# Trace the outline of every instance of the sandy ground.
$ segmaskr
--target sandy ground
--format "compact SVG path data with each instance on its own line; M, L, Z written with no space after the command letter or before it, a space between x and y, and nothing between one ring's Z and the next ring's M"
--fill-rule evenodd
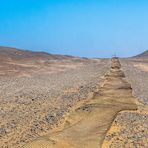
M100 148L102 144L104 137L117 113L123 110L136 110L137 108L138 100L132 96L132 90L131 85L125 80L125 76L120 68L120 64L117 58L112 59L112 64L111 69L109 73L105 75L104 80L103 86L99 90L98 92L94 93L93 97L80 103L73 107L67 116L65 116L64 122L62 126L59 130L54 130L49 134L45 136L41 137L26 145L22 148L60 148L58 147L65 148L89 148L91 147L96 148Z
M148 72L148 64L138 63L140 64L134 64L134 67L138 68L139 70Z
M123 59L125 60L121 60L122 66L128 80L132 85L133 91L133 95L135 96L139 99L140 105L138 105L138 109L139 110L130 112L128 111L119 113L117 117L114 121L104 140L104 148L120 148L118 147L125 148L147 148L148 146L148 90L148 70L147 72L148 65L148 61L146 58L145 60L141 59Z
M70 111L71 107L75 106L79 102L90 99L93 93L98 91L100 85L104 80L102 76L109 70L110 65L110 61L97 59L93 60L83 59L71 60L61 62L54 60L51 63L43 61L33 63L33 65L24 63L24 61L15 63L10 62L0 65L0 148L17 148L39 137L47 134L61 122L63 121L64 114ZM122 67L128 81L132 85L133 91L133 95L138 98L141 105L138 106L138 111L125 111L118 114L106 136L104 142L105 148L147 148L148 130L147 126L148 124L148 113L147 109L148 99L148 70L147 72L148 64L148 59L122 59L121 61ZM7 65L9 65L7 69Z
M90 60L80 60L68 61L72 63L70 64L68 63L63 66L64 62L55 64L57 67L61 67L61 71L57 70L59 68L54 68L54 66L48 68L48 64L45 70L42 66L42 72L37 73L37 69L34 69L33 73L29 68L29 72L24 69L24 75L22 75L22 71L19 69L15 69L20 72L14 76L14 70L12 73L8 73L8 71L4 71L1 68L1 72L9 74L4 76L0 75L0 148L16 148L20 147L26 143L40 136L48 133L62 118L65 113L77 102L81 100L87 99L94 91L97 91L98 87L102 80L101 77L109 70L110 64L110 60L103 60L98 59ZM22 67L27 65L21 64Z

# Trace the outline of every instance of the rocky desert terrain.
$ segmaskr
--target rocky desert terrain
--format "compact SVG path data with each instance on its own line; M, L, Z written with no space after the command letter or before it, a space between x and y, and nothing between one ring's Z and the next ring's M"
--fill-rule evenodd
M88 103L88 100L91 100L102 88L106 79L106 74L110 71L111 61L110 59L92 59L68 56L64 55L54 55L41 52L35 52L24 50L19 50L14 48L0 47L0 148L19 148L41 137L44 137L48 144L49 140L52 144L55 142L48 139L46 135L50 135L58 129L66 121L65 119L73 109L83 102ZM111 118L108 122L109 124L105 130L105 139L102 138L103 143L102 147L107 148L147 148L148 130L148 111L147 107L148 101L148 59L147 52L132 58L120 59L121 69L125 74L126 81L131 84L132 92L132 96L137 99L136 107L131 107L137 111L123 111L114 116L110 116ZM113 87L111 83L107 88L109 89ZM116 114L121 109L116 108ZM100 93L97 97L101 100ZM86 107L86 112L91 108ZM127 109L131 109L130 108L123 106ZM95 122L90 125L95 125ZM99 129L103 129L100 126Z
M61 148L88 148L92 147L96 148L101 147L104 137L117 113L123 110L136 110L138 102L136 98L132 96L132 89L130 84L125 80L125 76L122 70L121 71L121 66L118 58L113 58L112 60L111 67L110 71L105 75L104 79L104 83L102 87L100 87L98 92L94 93L93 97L83 101L72 108L68 115L65 118L63 125L58 129L53 131L49 134L38 138L32 142L24 146L23 148L42 148L42 147L46 148L50 147L55 148L63 147Z
M110 67L110 60L104 59L91 59L74 57L68 56L52 55L45 53L39 53L27 51L20 50L11 48L1 47L0 50L0 104L0 147L5 148L15 148L20 147L26 143L36 138L49 132L62 118L65 113L69 111L69 108L75 104L79 101L87 98L91 96L93 92L97 90L102 81L102 77Z
M133 111L129 112L129 111L120 112L115 119L111 127L106 136L104 144L104 148L120 148L118 147L127 148L147 148L148 146L148 90L148 51L147 51L143 53L142 54L135 57L134 58L122 59L121 60L122 67L125 73L126 77L128 81L131 85L133 89L133 95L137 98L139 99L140 104L137 111Z

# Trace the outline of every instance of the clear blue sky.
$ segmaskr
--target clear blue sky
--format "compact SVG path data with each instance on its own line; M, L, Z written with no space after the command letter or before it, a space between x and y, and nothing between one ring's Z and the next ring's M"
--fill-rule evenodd
M115 53L120 56L129 56L134 55L148 49L148 0L0 0L0 45L3 46L18 47L16 48L29 49L39 51L46 51L50 53L66 54L71 55L91 57L111 57Z

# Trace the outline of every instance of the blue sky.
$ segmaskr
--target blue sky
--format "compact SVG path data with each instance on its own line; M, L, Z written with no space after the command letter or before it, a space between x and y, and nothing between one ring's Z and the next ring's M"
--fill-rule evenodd
M15 47L25 49L30 49L36 51L45 51L51 53L73 55L77 56L96 57L111 57L115 52L118 56L122 57L135 55L148 49L148 0L4 0L0 2L0 46L6 46Z

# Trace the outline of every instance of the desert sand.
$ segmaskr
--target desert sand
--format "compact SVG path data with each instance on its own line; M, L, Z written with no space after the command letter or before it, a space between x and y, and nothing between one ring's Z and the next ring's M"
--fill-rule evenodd
M16 148L20 147L26 143L35 139L50 132L62 119L65 113L69 112L70 108L79 101L84 100L92 96L93 92L97 91L99 86L103 80L102 77L109 68L110 64L110 60L106 59L91 59L75 57L55 55L50 55L43 53L31 53L27 51L22 51L15 49L3 49L3 53L0 54L0 63L1 67L0 72L5 74L0 76L0 146L3 148ZM30 65L34 65L34 69L26 67L26 65ZM7 64L8 61L11 61L12 63ZM38 69L42 68L39 73ZM61 69L55 68L57 67L61 67ZM14 63L18 63L15 66Z
M122 67L125 73L127 79L129 83L130 82L133 89L133 95L137 98L140 103L138 106L138 110L136 111L126 111L120 112L116 118L115 119L105 138L103 148L120 148L118 147L127 148L147 148L148 146L148 105L147 107L148 101L148 97L147 99L148 93L148 73L146 69L147 69L148 65L148 59L146 58L131 58L129 59L122 59L121 61Z
M72 109L66 117L62 127L61 126L59 130L57 129L49 134L39 138L28 144L22 148L47 148L51 147L56 148L62 147L60 148L91 148L89 147L97 148L101 147L105 136L112 123L113 120L117 114L119 112L123 110L136 110L139 103L137 99L132 96L132 89L130 84L125 80L125 76L121 69L120 70L121 66L119 61L116 57L112 59L111 69L109 73L105 75L104 82L103 86L99 90L92 98L79 103L74 107Z
M132 58L120 59L120 63L115 59L110 62L110 59L92 59L75 57L69 56L53 55L42 52L36 53L37 52L26 51L15 49L11 49L4 47L0 47L0 148L13 148L41 146L47 147L48 145L56 147L60 144L69 147L82 147L89 147L89 144L94 147L116 148L136 148L147 148L148 130L148 111L147 107L148 103L148 73L147 69L148 65L148 61L145 55ZM111 70L110 67L111 62L112 63Z

